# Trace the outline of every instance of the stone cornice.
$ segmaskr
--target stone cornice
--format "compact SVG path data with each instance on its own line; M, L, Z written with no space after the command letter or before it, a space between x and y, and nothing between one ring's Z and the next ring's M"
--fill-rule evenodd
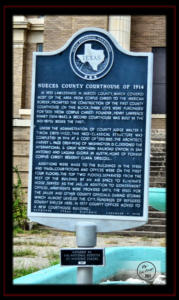
M30 24L28 22L24 21L16 21L18 22L13 22L13 29L28 29L29 31L30 28Z
M23 29L35 31L43 31L44 29L44 24L31 24L27 22L17 22L13 23L13 29Z
M27 19L23 16L14 16L13 21L13 29L23 29L35 31L43 31L44 29L44 19Z
M43 31L44 29L44 24L39 24L41 23L37 24L30 24L30 30L35 31Z

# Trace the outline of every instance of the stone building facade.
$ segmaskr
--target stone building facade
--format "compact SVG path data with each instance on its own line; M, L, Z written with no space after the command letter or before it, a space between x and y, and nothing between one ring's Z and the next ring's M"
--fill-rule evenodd
M59 48L78 30L85 27L96 27L104 29L110 32L116 39L124 49L137 52L154 52L154 50L166 49L166 20L165 16L143 16L139 15L129 16L109 16L105 15L95 16L87 16L75 15L65 16L55 15L42 16L28 15L26 16L14 16L13 19L13 166L17 166L21 176L24 190L27 194L28 180L29 147L30 137L31 92L32 62L32 53L35 51L51 51ZM166 164L165 160L166 156L166 114L158 112L152 114L151 156L150 171L150 187L166 187ZM17 176L13 174L15 181Z

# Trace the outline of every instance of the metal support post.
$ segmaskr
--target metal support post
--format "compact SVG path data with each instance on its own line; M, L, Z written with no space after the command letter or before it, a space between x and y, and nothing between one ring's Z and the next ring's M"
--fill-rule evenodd
M95 224L91 222L80 222L76 224L76 235L77 245L79 248L85 247L83 248L91 247L95 247L96 245L96 224ZM93 282L93 267L87 267L83 266L85 267L78 267L77 270L77 284L92 284Z

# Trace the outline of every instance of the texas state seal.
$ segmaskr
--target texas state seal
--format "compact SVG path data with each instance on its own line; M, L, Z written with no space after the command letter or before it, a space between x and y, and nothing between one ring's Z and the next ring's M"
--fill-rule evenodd
M105 76L110 70L113 64L114 57L113 50L109 42L103 37L99 35L95 34L88 34L83 36L76 41L74 43L71 48L69 59L70 59L70 64L73 71L77 76L86 80L96 80L101 78Z

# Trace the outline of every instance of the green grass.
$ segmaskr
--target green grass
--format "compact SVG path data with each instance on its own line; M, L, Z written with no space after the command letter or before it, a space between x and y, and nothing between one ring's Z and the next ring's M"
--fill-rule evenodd
M13 230L13 236L15 237L19 234L21 234L25 232L25 230L24 230L19 227L15 227Z
M13 236L17 236L18 234L31 235L35 234L44 235L51 233L52 231L48 229L41 229L43 230L36 228L35 230L35 228L31 230L24 230L18 227L16 228L14 228L13 232Z
M30 267L27 269L22 268L20 269L14 269L13 272L13 279L14 279L30 274L39 270L41 269L34 267Z
M60 253L50 252L46 255L46 259L47 257L49 261L49 266L52 266L60 263L60 258L59 254Z
M124 236L111 232L109 233L97 233L97 237L108 238L112 238L110 237L116 238L114 237L119 238L124 238Z
M33 230L28 230L25 232L24 233L28 235L39 234L39 235L43 235L52 232L50 230L46 229L40 230L42 229L31 229Z
M108 238L111 236L109 234L101 233L97 233L97 237Z
M141 240L146 241L151 241L152 239L152 238L147 236L143 236L142 235Z
M49 266L52 266L60 263L60 260L58 258L57 260L53 260L49 261Z
M76 233L75 232L65 231L59 231L59 235L62 236L75 236Z
M16 257L25 257L23 256L27 257L25 256L32 257L36 256L36 253L28 249L24 250L22 250L14 251L13 256Z
M107 244L118 244L118 241L110 240L105 242Z
M46 257L47 258L50 260L55 259L59 259L59 253L57 253L51 252L47 254Z
M24 242L26 241L22 242L20 241L16 241L12 244L17 245L22 246L20 245L33 246L41 247L52 246L56 246L56 245L51 243L45 242L34 242L36 241L32 242Z

